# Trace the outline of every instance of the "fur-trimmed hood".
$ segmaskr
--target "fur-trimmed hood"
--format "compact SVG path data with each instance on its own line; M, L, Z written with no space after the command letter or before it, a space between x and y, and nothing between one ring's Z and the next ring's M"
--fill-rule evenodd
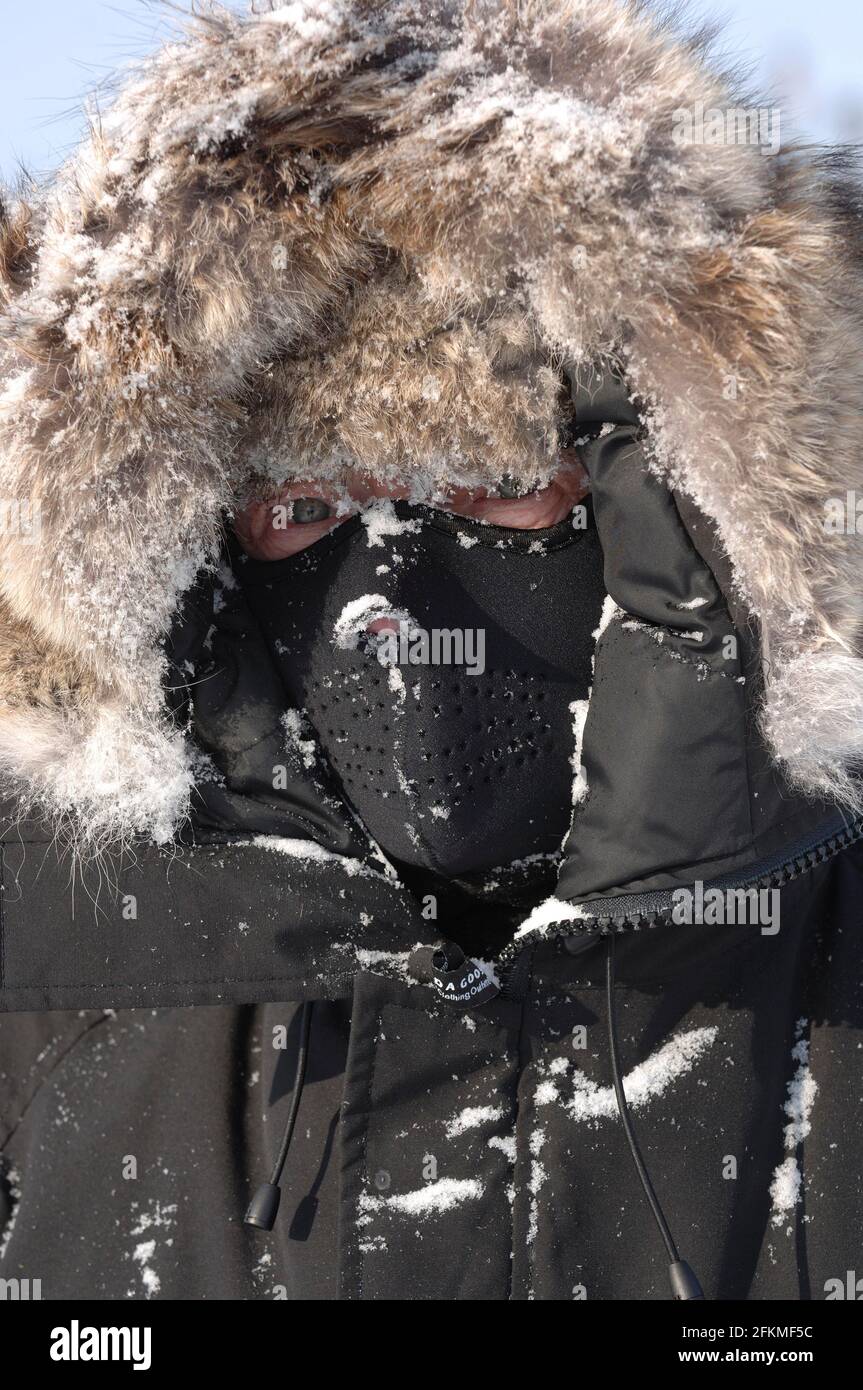
M214 10L136 71L49 191L7 211L0 250L2 285L0 664L0 759L9 791L87 841L144 834L166 842L188 808L196 757L164 712L162 642L183 591L217 552L222 521L254 477L335 476L349 467L416 478L418 492L448 481L547 476L554 465L564 374L605 356L622 364L643 405L654 467L714 521L740 597L761 625L767 678L763 724L774 752L800 787L854 799L847 773L863 754L863 661L860 656L863 541L825 523L827 503L863 489L861 418L863 306L854 201L838 161L750 145L678 141L679 111L750 105L708 61L703 44L677 37L645 6L609 0L397 0L393 3L308 0L244 18Z

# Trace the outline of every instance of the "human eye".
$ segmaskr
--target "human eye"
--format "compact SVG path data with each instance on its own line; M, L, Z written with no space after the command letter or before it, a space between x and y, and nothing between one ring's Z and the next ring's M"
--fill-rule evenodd
M291 521L298 525L308 525L328 520L333 514L331 505L321 497L310 496L297 498L287 505Z
M251 558L259 560L276 560L288 558L311 546L346 518L338 512L332 499L306 486L295 484L286 488L276 500L250 502L234 519L234 530L243 548Z

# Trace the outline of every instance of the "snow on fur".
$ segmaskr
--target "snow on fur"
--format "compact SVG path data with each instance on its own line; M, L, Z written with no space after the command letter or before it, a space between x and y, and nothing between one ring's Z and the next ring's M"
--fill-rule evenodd
M0 496L39 507L41 542L11 527L0 534L0 759L8 789L93 841L149 823L157 840L186 813L185 773L163 711L161 639L197 569L215 556L223 517L249 489L304 475L338 480L357 467L427 495L451 483L492 483L507 472L529 485L549 478L557 457L562 372L613 355L643 402L651 467L690 496L715 521L740 593L758 619L769 656L763 728L796 783L856 802L847 773L863 760L862 537L826 531L825 504L862 487L863 299L851 192L814 156L742 145L676 144L672 134L679 107L740 105L742 100L702 47L683 38L648 5L612 0L480 0L311 1L236 13L214 7L185 34L123 75L115 100L45 194L0 216ZM96 755L104 710L127 711L126 753L107 796L100 771L69 764L70 726ZM151 767L168 766L171 796L153 789Z
M44 813L58 824L83 858L91 856L116 843L125 844L140 836L162 845L172 841L176 826L186 815L194 778L189 753L182 739L157 718L107 702L91 711L41 711L30 717L16 710L0 721L0 769L15 787L27 780L24 808Z

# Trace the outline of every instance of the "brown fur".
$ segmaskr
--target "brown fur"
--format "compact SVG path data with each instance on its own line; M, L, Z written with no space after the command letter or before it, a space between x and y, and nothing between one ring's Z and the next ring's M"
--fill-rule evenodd
M5 294L0 425L2 496L40 504L41 545L8 532L0 537L3 650L25 655L0 661L0 761L12 786L56 816L79 818L85 834L170 833L189 796L188 752L163 716L158 643L195 568L213 554L222 515L251 484L362 467L432 489L443 482L546 477L557 453L562 370L608 354L625 361L649 422L653 466L715 518L741 593L762 625L769 664L764 723L775 750L799 785L855 800L847 770L863 759L860 538L824 532L824 502L863 486L860 452L862 308L858 229L827 173L799 150L771 158L752 146L676 146L671 133L676 108L735 104L735 94L697 45L674 37L646 6L609 0L457 0L345 4L337 21L312 0L304 36L265 13L243 19L216 9L181 42L144 64L38 206L3 219L0 258ZM29 744L20 706L30 707L41 737ZM32 683L30 651L45 665L44 682Z

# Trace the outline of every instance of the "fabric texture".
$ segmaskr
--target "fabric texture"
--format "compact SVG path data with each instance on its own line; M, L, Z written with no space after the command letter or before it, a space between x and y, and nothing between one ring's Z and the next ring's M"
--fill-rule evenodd
M585 506L583 529L575 530L569 516L553 529L522 533L400 503L395 523L399 532L381 565L382 545L368 546L361 522L339 526L328 541L281 563L238 559L235 573L283 677L286 691L336 773L355 812L392 863L431 869L445 879L473 874L537 855L555 856L566 836L572 813L572 768L559 751L572 741L572 703L587 698L592 676L593 640L605 597L602 548ZM367 630L389 613L396 638Z
M314 1005L309 1066L277 1224L272 1235L242 1229L245 1203L272 1163L290 1100L299 1030L295 1005L3 1016L0 1020L2 1112L13 1119L2 1150L13 1223L4 1230L3 1277L42 1278L42 1298L274 1299L668 1299L665 1257L636 1179L611 1099L601 942L581 956L538 946L523 996L454 1016L426 989L361 974L351 999ZM711 1299L824 1299L857 1267L863 1197L859 1167L861 1004L857 915L863 863L856 849L785 891L782 945L750 928L657 928L618 941L618 1010L624 1074L642 1147L677 1241ZM136 1177L123 1176L129 1155L137 1161Z

